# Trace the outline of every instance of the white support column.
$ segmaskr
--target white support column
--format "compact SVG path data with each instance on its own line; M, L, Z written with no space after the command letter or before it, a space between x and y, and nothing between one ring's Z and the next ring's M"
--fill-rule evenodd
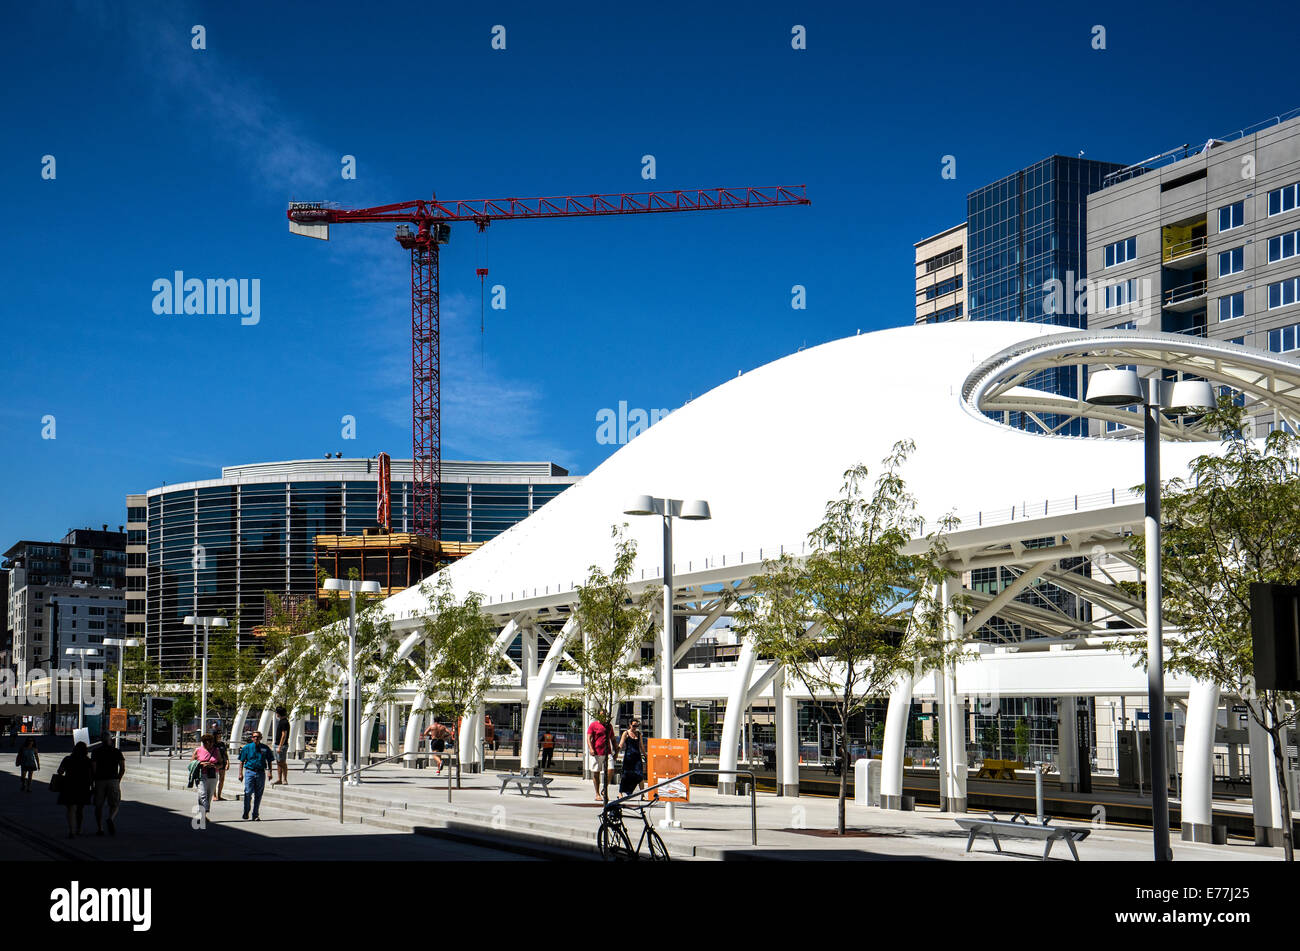
M395 740L398 729L398 704L390 701L386 706L384 719L385 727L385 756L390 757L396 755Z
M788 672L783 670L773 679L773 692L776 721L775 725L777 742L777 766L776 787L778 795L796 797L800 795L797 702L790 689L793 685Z
M467 713L460 726L459 741L459 753L462 765L462 771L469 773L481 772L484 768L480 756L485 729L484 720L484 705L482 701Z
M1057 756L1056 763L1062 791L1079 792L1080 774L1078 755L1079 739L1077 735L1076 696L1059 696L1057 700Z
M746 709L746 701L755 664L756 655L752 639L744 638L724 714L723 729L719 759L719 771L734 770L738 765L738 750ZM717 789L718 795L735 795L737 775L719 772Z
M904 673L892 689L887 711L885 732L882 753L881 796L881 807L885 809L902 809L905 742L914 686L914 679L911 673Z
M944 794L947 801L947 810L951 812L965 812L967 800L967 775L965 698L957 693L956 662L944 664L943 677L943 726L942 737L945 749L943 758L946 783ZM950 610L946 613L947 618L945 638L951 645L960 645L963 639L963 619L958 611ZM949 604L959 591L960 578L949 574L942 585L943 604Z
M1250 747L1251 783L1255 836L1255 844L1265 846L1282 846L1282 819L1280 799L1276 791L1277 773L1270 735L1252 716L1248 720ZM1264 716L1265 712L1259 702L1247 700L1247 705Z
M258 723L258 732L263 733L264 741L269 745L273 744L274 740L271 731L274 724L274 709L269 705L262 710Z
M427 699L425 691L418 691L412 702L411 713L407 723L403 746L403 754L413 754L420 751L420 736L425 727L426 714L420 711L426 705ZM404 759L404 765L413 765L415 758L407 755Z
M236 744L242 747L242 732L249 713L249 706L245 704L241 706L237 709L231 724L229 740L232 744Z
M1191 689L1188 701L1184 740L1181 816L1182 838L1189 841L1212 842L1212 812L1213 750L1219 700L1219 688L1216 684L1197 682Z
M319 727L316 754L323 755L332 752L332 730L334 718L332 706L328 712L323 712L319 719Z
M368 764L373 730L377 717L374 702L370 701L365 704L360 725L359 749L356 759L358 766L364 766Z
M300 752L305 748L304 728L306 719L296 707L290 714L290 734L288 744L288 752L291 756Z
M579 627L576 618L570 617L554 641L536 676L530 684L521 745L521 771L536 768L538 761L538 732L542 707L549 687L564 652L565 644Z

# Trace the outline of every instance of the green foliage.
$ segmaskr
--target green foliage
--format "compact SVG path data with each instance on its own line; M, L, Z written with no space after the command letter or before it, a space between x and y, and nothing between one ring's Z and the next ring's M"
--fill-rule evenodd
M771 657L797 676L814 696L834 696L831 706L844 733L840 755L847 764L848 719L875 699L884 696L901 673L922 671L955 657L955 647L943 640L945 613L961 603L945 604L939 593L948 574L941 561L946 548L943 535L956 521L946 518L937 532L924 536L924 546L915 549L912 539L922 537L923 523L899 470L914 447L911 441L899 441L885 459L869 495L864 493L870 473L863 464L847 470L839 497L827 503L823 520L809 535L810 553L798 559L789 555L764 562L763 572L753 578L754 595L740 604L736 628L752 641L760 656ZM844 832L844 799L847 792L844 769L840 789L840 833Z
M1028 722L1023 718L1018 718L1014 728L1014 746L1016 758L1024 762L1028 759L1030 751L1030 728Z
M1199 456L1190 465L1189 479L1171 479L1162 490L1162 605L1165 622L1177 630L1164 636L1165 671L1216 684L1245 700L1251 716L1272 736L1284 814L1290 814L1281 750L1285 728L1295 721L1297 694L1256 690L1251 630L1250 583L1300 584L1300 478L1296 476L1297 437L1279 428L1258 442L1244 436L1244 411L1225 396L1205 422L1222 433L1221 452ZM1122 639L1112 645L1134 657L1137 665L1146 665L1146 642ZM1139 558L1145 558L1145 537L1135 534L1132 545ZM1288 861L1293 857L1289 823L1283 836Z
M421 685L426 697L426 712L431 709L461 723L476 713L478 704L489 686L495 659L492 655L492 647L498 632L491 618L482 611L482 595L470 591L462 601L455 598L450 581L441 574L434 585L422 585L421 590L429 601L423 624L427 657ZM457 757L457 783L460 783L460 761Z
M634 599L628 587L636 557L636 543L624 536L623 527L613 526L611 536L614 540L614 565L608 574L595 564L590 567L587 582L578 588L579 598L575 613L581 626L582 641L569 646L574 668L584 677L586 703L593 715L603 708L613 717L619 702L634 692L650 673L650 665L640 659L640 648L645 640L657 591L650 588Z

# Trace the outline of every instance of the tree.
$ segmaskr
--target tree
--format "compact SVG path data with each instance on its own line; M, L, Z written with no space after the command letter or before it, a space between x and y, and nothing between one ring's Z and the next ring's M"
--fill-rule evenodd
M613 718L620 702L635 691L648 675L651 667L640 659L640 648L645 639L656 591L650 588L634 599L628 588L636 556L636 542L625 537L622 528L614 526L611 533L615 550L614 565L608 574L595 564L590 567L587 582L578 587L578 602L575 612L581 626L582 642L570 648L573 665L583 678L588 711L607 711ZM603 794L608 802L608 790L603 788Z
M491 649L497 635L497 628L482 610L482 595L470 591L463 600L456 599L448 578L442 575L434 585L422 585L421 590L429 600L423 626L429 663L425 666L422 684L426 697L434 700L434 706L447 714L464 729L469 728L469 717L477 715L477 707L491 682L494 665ZM461 786L460 756L456 760L457 789Z
M1028 761L1030 750L1030 728L1025 718L1018 718L1014 728L1014 747L1017 759L1023 762Z
M838 833L844 835L847 787L849 718L886 694L900 675L947 662L952 649L943 639L946 611L960 606L956 600L945 605L939 593L947 573L940 560L946 549L943 535L956 520L944 519L938 531L922 537L923 523L899 470L915 445L909 439L894 444L868 496L863 493L870 473L864 464L847 470L839 497L827 503L823 520L808 536L810 553L797 559L788 555L764 562L763 571L752 579L755 593L739 606L736 628L753 641L756 651L793 672L814 697L832 696L828 708L840 725L840 762ZM925 543L918 551L907 547L918 537Z
M1223 396L1216 410L1206 416L1206 424L1222 432L1221 453L1198 456L1189 466L1190 479L1170 479L1162 492L1163 613L1177 632L1165 638L1165 670L1221 686L1243 699L1252 718L1268 733L1277 772L1277 792L1282 805L1284 860L1294 861L1284 737L1296 718L1297 694L1256 688L1252 639L1250 584L1257 582L1294 585L1300 582L1300 477L1296 476L1297 436L1278 428L1262 441L1248 440L1243 429L1244 410ZM1114 645L1146 665L1146 642L1120 641ZM1134 535L1134 551L1145 558L1145 538Z

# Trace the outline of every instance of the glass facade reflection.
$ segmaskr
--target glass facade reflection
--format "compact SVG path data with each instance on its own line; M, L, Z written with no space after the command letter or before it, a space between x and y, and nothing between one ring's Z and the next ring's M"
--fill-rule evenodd
M1087 326L1086 313L1075 306L1077 282L1086 277L1087 194L1100 189L1105 176L1122 165L1064 156L1053 156L968 194L966 284L968 317L972 320L1030 321L1083 329ZM1072 367L1045 371L1025 383L1030 387L1077 397L1081 381ZM1010 425L1037 431L1040 427L1030 418L1011 413ZM1081 420L1075 420L1058 432L1085 436ZM1048 415L1044 420L1052 428L1065 421Z
M226 467L220 480L161 487L148 491L144 515L147 521L143 634L150 659L171 667L189 665L199 650L193 631L182 623L185 615L237 617L241 643L251 643L254 627L265 623L265 594L315 596L314 542L317 535L357 535L379 527L377 519L377 474L372 460L332 459ZM485 542L528 516L578 480L551 463L461 463L444 460L442 541ZM414 513L410 461L392 460L392 530L410 531Z

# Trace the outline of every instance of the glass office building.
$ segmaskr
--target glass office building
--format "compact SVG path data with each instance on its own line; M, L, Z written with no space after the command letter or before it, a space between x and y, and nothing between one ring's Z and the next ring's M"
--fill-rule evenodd
M359 535L377 528L377 464L372 459L327 459L269 463L222 468L222 478L160 487L128 498L128 588L136 587L127 617L129 635L144 635L149 659L167 666L188 664L196 655L196 637L183 622L185 615L237 617L241 643L250 643L254 628L265 623L266 591L291 598L316 597L315 538L321 535ZM464 462L442 461L442 541L483 542L497 536L579 480L552 463ZM391 520L393 532L413 531L414 508L411 460L392 460Z
M1077 281L1087 277L1087 195L1101 188L1105 176L1124 167L1118 164L1054 155L1029 167L970 193L967 200L966 273L967 310L970 320L1006 320L1051 323L1073 328L1087 328L1087 316L1075 306ZM1049 370L1026 382L1030 387L1077 397L1081 383L1074 369ZM1086 435L1082 422L1046 417L1044 423L1072 435ZM1032 419L1011 413L1008 424L1037 431L1041 428Z

